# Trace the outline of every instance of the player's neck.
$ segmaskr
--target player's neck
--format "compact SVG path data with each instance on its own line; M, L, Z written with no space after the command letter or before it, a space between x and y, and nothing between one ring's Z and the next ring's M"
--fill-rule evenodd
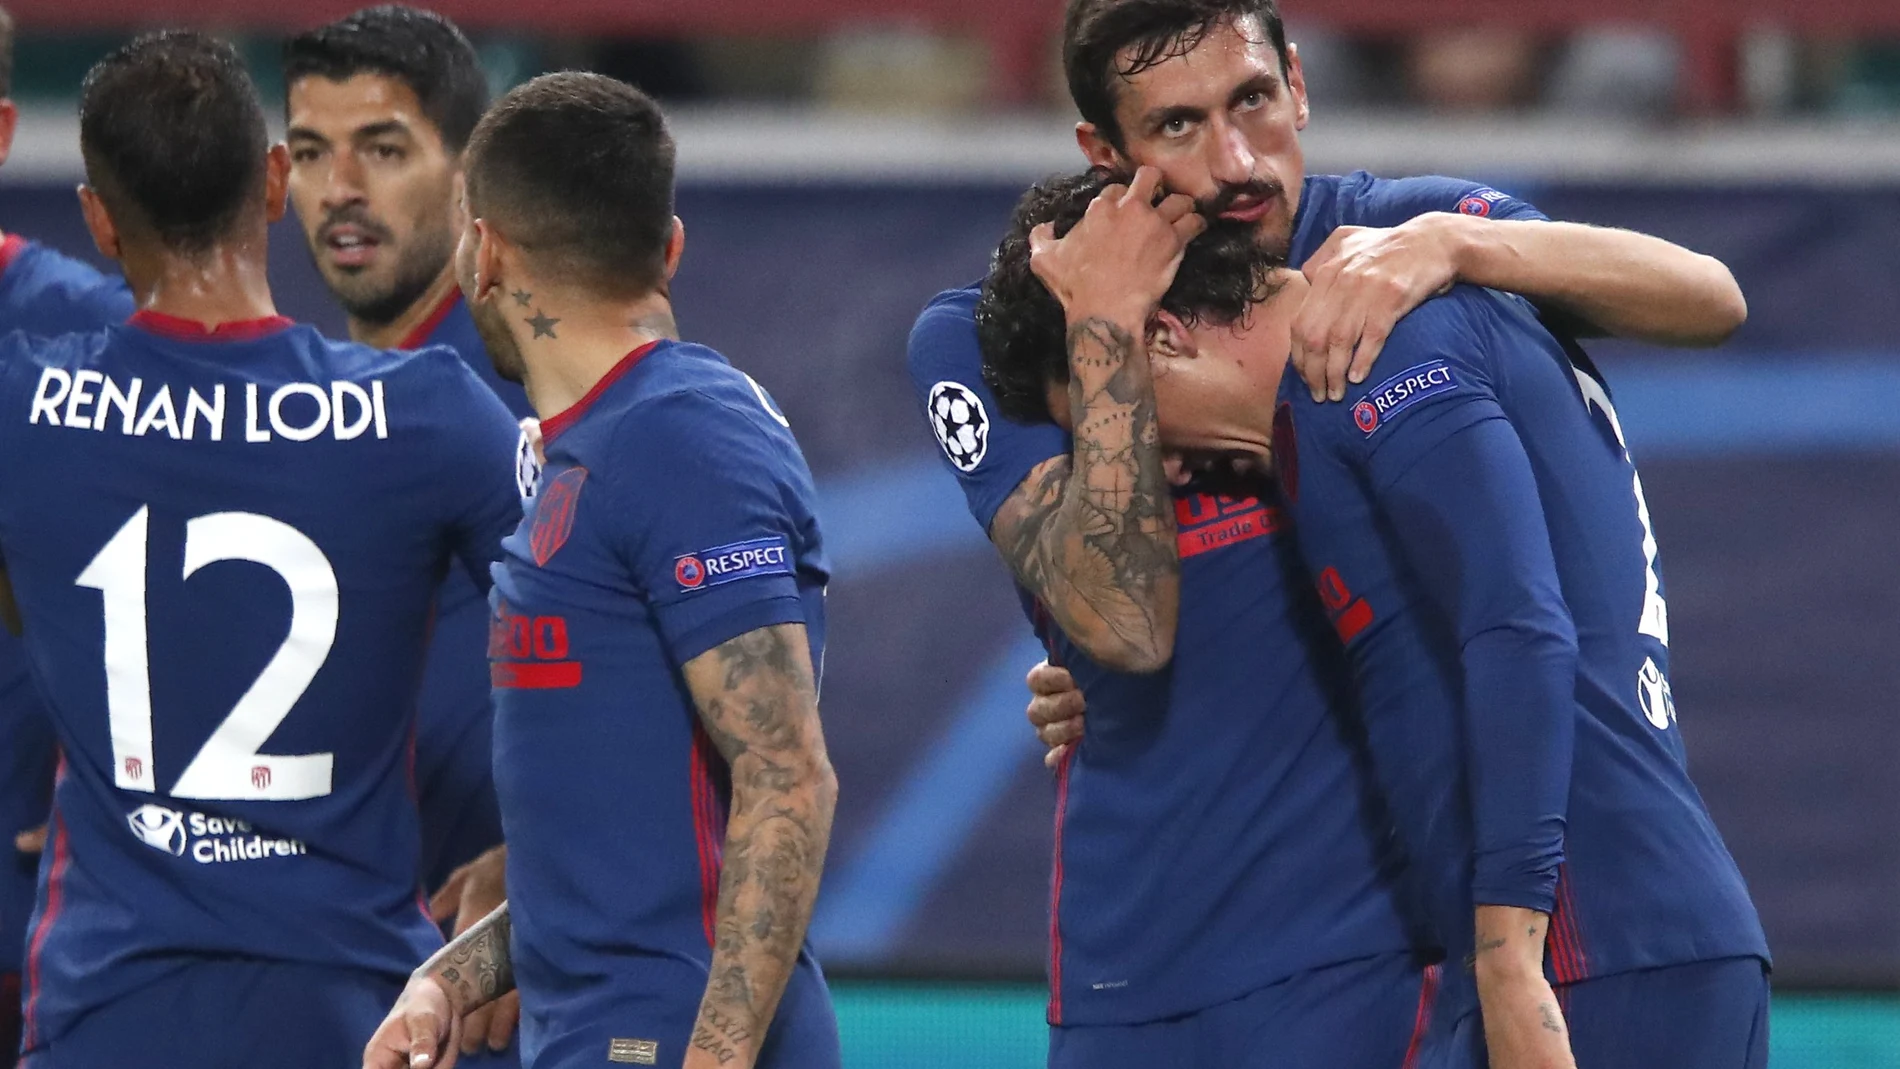
M277 315L269 284L262 234L255 238L220 243L201 256L183 257L159 250L136 253L128 249L121 263L138 308L215 327L223 324L268 318Z
M529 328L516 332L526 370L524 386L535 409L544 418L572 407L631 352L659 340L679 338L669 299L664 293L654 293L630 302L583 302L564 307L534 299L526 310L510 309Z
M451 263L445 263L441 272L424 293L398 316L387 323L369 323L353 316L349 318L348 330L352 340L379 349L392 349L404 346L418 329L427 324L456 289L457 285Z

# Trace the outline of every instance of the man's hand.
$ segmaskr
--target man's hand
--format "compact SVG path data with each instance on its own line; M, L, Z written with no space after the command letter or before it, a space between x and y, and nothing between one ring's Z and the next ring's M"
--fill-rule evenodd
M1044 759L1045 766L1053 768L1072 745L1082 738L1084 731L1085 698L1066 669L1053 666L1046 660L1037 664L1028 674L1026 682L1032 694L1027 710L1027 716L1039 739L1048 749Z
M1446 291L1458 278L1459 252L1455 215L1428 212L1394 228L1377 229L1351 226L1339 227L1301 269L1312 286L1292 326L1292 363L1317 400L1343 400L1348 383L1363 383L1397 322L1426 299Z
M438 981L429 976L413 976L395 1005L368 1042L363 1055L363 1069L452 1069L457 1059L463 1023L451 1006L449 995Z
M1072 323L1091 316L1143 324L1171 285L1188 242L1205 230L1206 221L1194 211L1193 199L1176 193L1155 203L1161 173L1154 167L1141 167L1128 186L1107 185L1088 208L1082 220L1058 240L1049 222L1030 231L1030 268L1063 306Z
M1528 909L1500 906L1480 906L1476 911L1476 947L1473 960L1491 1069L1576 1069L1567 1031L1555 994L1543 971L1548 916Z
M37 855L42 853L47 842L48 824L43 824L17 833L14 840L15 850L22 854Z
M493 848L453 872L430 902L432 916L439 923L454 919L452 936L458 936L490 914L506 900L505 874L506 845ZM485 1044L496 1052L506 1049L518 1024L520 1011L519 992L512 991L470 1013L460 1027L460 1052L473 1055Z

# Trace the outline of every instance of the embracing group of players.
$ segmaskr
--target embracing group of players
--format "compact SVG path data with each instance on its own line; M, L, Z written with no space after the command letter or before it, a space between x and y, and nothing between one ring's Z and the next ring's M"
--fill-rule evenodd
M1500 1069L1745 1069L1766 1064L1769 950L1742 879L1688 776L1668 680L1668 614L1651 520L1607 385L1575 339L1604 332L1669 344L1717 344L1746 317L1742 296L1721 264L1643 235L1551 222L1520 200L1471 181L1304 175L1299 137L1309 118L1302 68L1272 0L1070 0L1062 44L1087 173L1040 183L1021 200L985 280L934 299L910 335L912 384L972 510L1013 573L1050 661L1031 672L1031 711L1058 777L1049 962L1052 1066L1477 1067Z
M2 647L6 829L45 827L35 891L10 882L0 903L1 966L19 976L23 1064L38 1069L252 1065L440 1068L465 1055L531 1065L838 1066L840 1045L823 979L804 941L837 797L816 712L827 567L805 462L770 395L714 352L679 341L667 294L686 233L673 212L673 146L658 108L627 85L581 73L539 77L490 105L469 41L433 13L383 6L289 41L287 146L271 146L255 89L229 46L194 33L146 35L98 63L81 90L84 219L123 284L14 234L0 248L0 553L16 640ZM1591 330L1686 344L1719 342L1746 314L1725 268L1651 237L1550 222L1516 199L1470 182L1302 176L1303 74L1271 0L1072 0L1063 55L1091 170L1026 195L985 282L934 300L911 335L910 364L926 414L1050 651L1029 709L1057 768L1049 1055L1052 1066L1757 1066L1766 1059L1767 949L1740 877L1686 777L1668 684L1666 608L1647 511L1606 386L1572 339ZM266 273L267 229L291 204L351 329L345 344L276 316Z

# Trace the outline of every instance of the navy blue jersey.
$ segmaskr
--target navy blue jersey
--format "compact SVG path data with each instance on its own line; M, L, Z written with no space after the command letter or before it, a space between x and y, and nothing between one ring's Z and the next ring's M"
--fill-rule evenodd
M1362 804L1342 694L1343 664L1326 650L1325 621L1298 569L1278 509L1253 496L1223 496L1190 487L1176 495L1182 582L1179 629L1171 668L1148 676L1112 672L1093 663L1051 624L1038 627L1053 659L1071 669L1088 700L1088 734L1058 772L1051 959L1051 1024L1122 1024L1156 1020L1224 1002L1296 973L1411 947L1380 862L1377 809ZM910 337L910 372L979 521L985 525L1033 465L1069 449L1068 435L1053 425L1025 426L1002 420L983 381L973 313L975 288L943 294L927 308Z
M806 626L814 668L822 665L828 566L813 506L812 478L788 426L764 391L710 348L663 340L632 352L571 408L542 422L547 463L528 518L507 541L495 577L491 665L496 688L495 767L507 838L516 979L522 993L524 1064L532 1064L538 1050L651 990L654 972L672 971L665 997L696 1008L709 969L720 865L730 793L726 764L702 729L681 668L695 657L752 630L791 622ZM814 984L819 976L807 953L793 984Z
M48 341L7 335L0 353L0 552L22 611L31 672L53 716L63 754L45 874L28 946L28 1046L55 1041L77 1017L207 955L235 955L404 975L440 941L417 895L418 832L411 764L413 711L433 590L452 560L481 576L520 512L509 468L517 431L505 410L447 349L392 354L335 342L281 318L218 328L142 313L125 326Z
M1362 170L1342 176L1322 175L1308 176L1304 181L1289 253L1290 266L1300 268L1340 226L1394 227L1420 215L1432 212L1450 212L1506 220L1542 220L1547 217L1528 203L1481 184L1461 179L1433 176L1393 179L1378 178Z
M30 681L23 646L11 633L0 630L0 973L18 972L23 952L27 919L33 909L38 858L13 852L10 841L16 832L44 823L49 808L56 749L50 721ZM125 319L134 310L131 295L121 279L107 277L88 265L14 234L0 240L0 334L16 330L46 336L96 330Z
M439 592L419 706L416 769L422 824L422 872L426 888L441 887L453 870L503 840L492 775L492 706L486 655L488 609L486 595L465 573L450 571ZM460 292L454 290L400 348L449 347L506 405L517 419L533 415L521 386L498 378Z
M1607 390L1518 298L1463 286L1420 307L1397 326L1374 375L1339 404L1319 404L1291 377L1283 384L1274 447L1302 550L1353 664L1376 771L1453 960L1470 949L1473 905L1515 905L1552 913L1549 959L1556 983L1638 969L1768 952L1743 880L1688 776L1669 685L1667 605L1648 511Z

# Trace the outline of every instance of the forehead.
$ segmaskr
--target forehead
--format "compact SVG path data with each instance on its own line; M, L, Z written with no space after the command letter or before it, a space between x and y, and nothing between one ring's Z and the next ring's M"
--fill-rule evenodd
M419 97L403 80L389 75L362 72L340 81L314 75L303 77L291 85L288 92L288 126L304 129L332 139L347 137L356 130L374 124L398 122L423 137L439 140L439 133L424 113Z
M1116 76L1118 108L1137 114L1159 107L1207 103L1220 100L1237 85L1263 75L1277 78L1281 73L1279 59L1270 37L1254 16L1222 21L1206 33L1192 48L1178 55L1172 55L1126 78ZM1125 69L1134 52L1127 48L1117 56L1118 69Z

